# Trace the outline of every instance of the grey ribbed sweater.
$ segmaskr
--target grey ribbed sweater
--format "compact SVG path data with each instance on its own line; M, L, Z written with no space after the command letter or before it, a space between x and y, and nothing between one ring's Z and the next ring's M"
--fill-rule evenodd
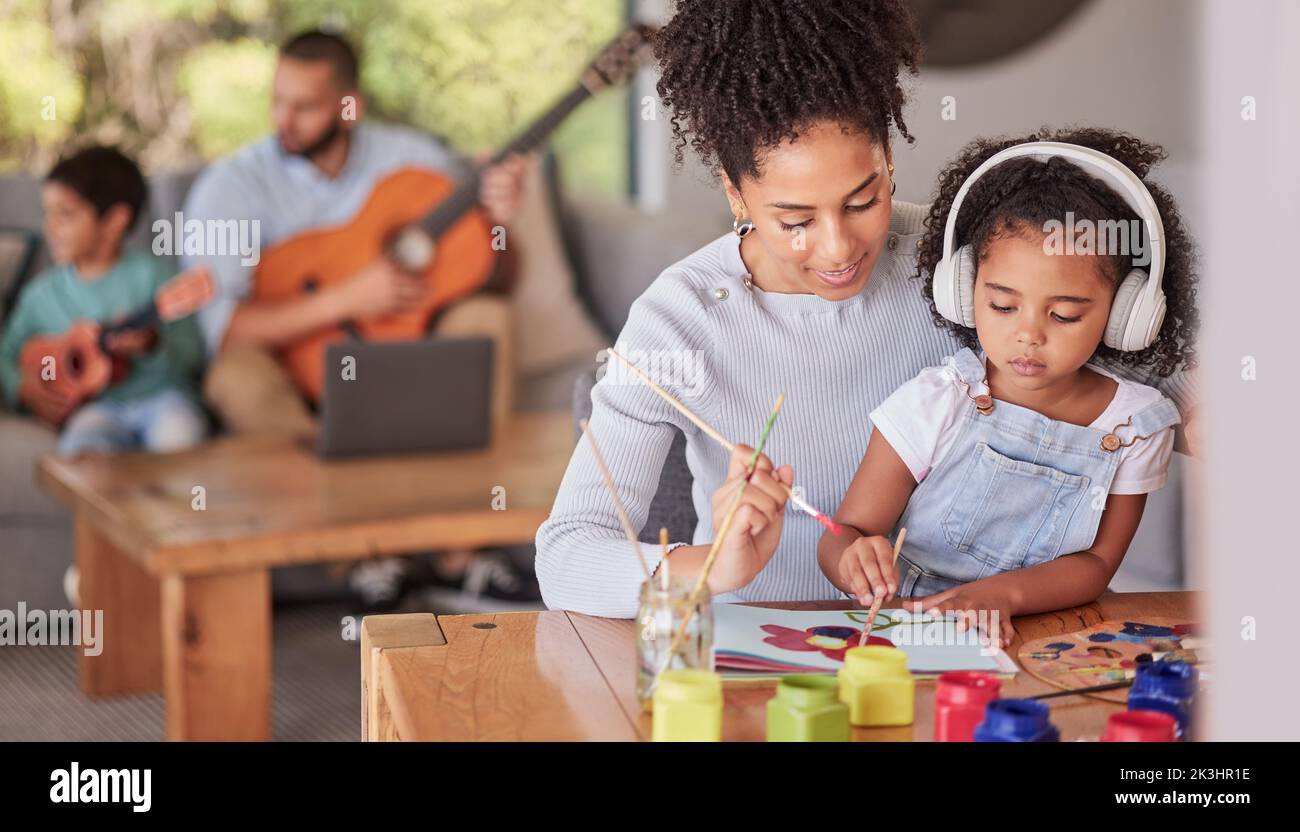
M664 271L634 304L617 344L620 351L730 440L753 445L778 393L787 397L765 450L776 465L791 464L804 498L827 513L835 512L863 456L871 430L869 413L900 385L961 348L954 335L935 326L916 274L915 252L927 207L894 201L888 244L861 293L836 303L810 294L779 294L746 287L738 237L728 233ZM577 444L550 516L538 531L536 571L546 605L610 618L634 616L643 572L622 530L586 441ZM711 542L711 495L726 476L728 452L614 363L608 366L592 392L591 426L636 529L644 524L676 426L685 433L698 525L691 544ZM843 597L820 572L815 551L822 529L813 518L789 506L779 547L767 567L741 591L717 596L716 601L827 600ZM1188 395L1186 380L1178 376L1154 383L1183 408ZM659 560L659 546L642 547L653 571ZM1119 372L1145 382L1146 375Z

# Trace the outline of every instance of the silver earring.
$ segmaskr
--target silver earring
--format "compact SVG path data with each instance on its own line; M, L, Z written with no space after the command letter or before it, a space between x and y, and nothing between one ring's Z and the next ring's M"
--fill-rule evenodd
M748 235L754 229L754 224L751 218L745 217L736 217L733 221L733 232L742 239Z

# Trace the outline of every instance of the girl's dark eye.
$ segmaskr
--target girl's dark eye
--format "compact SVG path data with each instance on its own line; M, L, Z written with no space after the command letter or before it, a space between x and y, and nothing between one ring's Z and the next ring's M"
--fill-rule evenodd
M1008 313L1014 310L1012 307L1005 307L997 305L996 303L990 302L989 304L990 308L998 312L1003 313Z
M1082 316L1070 317L1065 317L1052 312L1052 317L1059 322L1068 324L1080 321Z
M788 224L782 221L778 221L782 229L788 232L800 228L807 228L812 222L811 218L801 223L795 224Z

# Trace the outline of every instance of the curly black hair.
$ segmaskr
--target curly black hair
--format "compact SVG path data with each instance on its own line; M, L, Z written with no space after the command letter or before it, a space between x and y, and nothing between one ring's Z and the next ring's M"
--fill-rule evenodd
M938 313L933 297L933 269L942 257L944 229L953 200L968 176L989 157L1013 145L1034 141L1066 142L1107 153L1142 179L1156 204L1164 229L1165 262L1162 283L1167 305L1166 317L1154 343L1144 350L1124 352L1100 344L1096 355L1116 364L1147 367L1160 376L1169 376L1181 366L1191 370L1196 361L1195 340L1199 321L1196 303L1195 249L1170 193L1148 179L1151 168L1167 157L1163 148L1119 131L1093 128L1042 129L1026 136L979 139L965 146L941 173L919 246L917 277L921 280L937 326L953 330L965 345L978 350L976 331L951 322ZM1041 239L1047 221L1063 222L1069 210L1078 221L1137 220L1136 214L1109 185L1068 160L1056 157L1044 162L1029 158L1010 159L983 174L967 193L956 222L954 248L970 243L981 263L991 241L1001 237L1031 235ZM1133 266L1129 255L1098 257L1103 277L1116 286Z
M887 148L890 124L911 143L902 113L907 97L899 78L904 69L915 76L920 56L920 38L905 0L678 0L673 18L655 35L654 44L662 75L656 88L662 101L671 111L677 165L688 142L711 170L720 167L737 186L743 177L758 178L762 152L798 135L812 124L827 121L861 131Z

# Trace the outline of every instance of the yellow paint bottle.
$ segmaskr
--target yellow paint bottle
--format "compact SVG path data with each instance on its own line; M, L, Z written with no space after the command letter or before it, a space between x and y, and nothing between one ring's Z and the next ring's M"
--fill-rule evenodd
M844 665L838 672L841 700L849 706L851 724L858 727L909 726L914 721L915 683L908 669L906 653L900 649L879 645L853 647L846 651Z
M723 705L721 677L716 673L699 669L682 668L665 670L659 676L653 696L653 715L652 738L654 742L717 742L721 740L721 730Z

